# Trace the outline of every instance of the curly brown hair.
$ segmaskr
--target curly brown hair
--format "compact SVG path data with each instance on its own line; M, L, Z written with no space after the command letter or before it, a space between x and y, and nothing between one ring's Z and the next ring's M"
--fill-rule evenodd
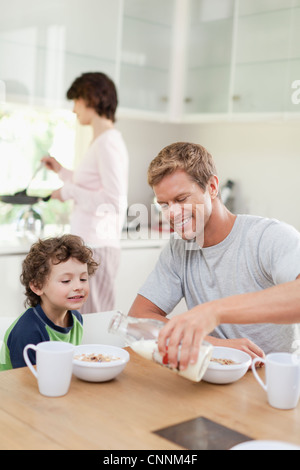
M80 262L87 265L89 275L93 275L99 264L93 258L93 253L91 249L85 245L82 239L78 236L66 234L60 237L56 237L40 240L33 244L28 254L22 264L22 272L20 278L21 282L25 287L25 297L26 295L25 305L33 307L40 303L40 297L31 290L30 283L39 288L43 287L51 271L51 265L65 262L70 258L75 258Z
M66 95L69 100L73 100L81 98L85 101L86 106L93 108L101 116L103 116L115 122L115 114L118 103L117 91L114 83L106 74L99 72L89 72L83 74L74 80Z

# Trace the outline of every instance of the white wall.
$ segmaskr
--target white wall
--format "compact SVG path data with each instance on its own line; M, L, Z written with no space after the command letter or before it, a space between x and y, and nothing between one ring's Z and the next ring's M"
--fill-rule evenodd
M300 126L300 122L240 123L176 124L160 123L121 118L116 125L122 132L127 144L130 155L130 178L129 203L140 202L147 204L151 202L152 192L147 185L147 169L150 162L164 146L176 141L184 140L198 143L206 147L213 156L217 166L221 184L230 178L236 182L237 204L237 212L248 213L277 218L293 225L300 231Z
M177 135L180 129L179 125L164 123L160 123L148 121L127 119L121 119L117 122L117 126L122 133L127 145L130 159L129 194L129 205L137 202L145 204L150 206L153 199L153 194L152 190L147 183L147 172L148 166L151 161L163 147L177 140Z

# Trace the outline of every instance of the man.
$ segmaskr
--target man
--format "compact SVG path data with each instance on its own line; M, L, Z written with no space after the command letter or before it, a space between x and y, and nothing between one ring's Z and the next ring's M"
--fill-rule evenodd
M212 157L203 146L187 143L175 143L163 149L151 163L148 172L148 180L165 215L175 233L163 251L154 270L140 290L130 310L129 315L156 318L167 322L159 335L158 346L163 355L167 350L171 367L178 367L178 348L181 343L180 368L185 369L188 363L196 362L201 342L204 338L213 344L234 347L246 351L253 357L262 357L270 351L291 351L299 337L300 308L300 235L293 227L275 220L246 215L233 215L223 204L219 195L219 183ZM168 320L164 318L184 296L189 310Z

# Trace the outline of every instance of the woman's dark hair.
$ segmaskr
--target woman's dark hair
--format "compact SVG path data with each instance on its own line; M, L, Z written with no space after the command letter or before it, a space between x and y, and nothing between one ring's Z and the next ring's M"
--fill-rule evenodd
M69 258L75 258L80 262L87 265L89 275L93 275L99 265L93 258L92 250L86 246L81 238L77 236L68 234L60 237L55 237L37 241L32 246L22 265L21 282L25 287L25 294L26 296L25 305L36 306L40 301L40 297L31 290L30 285L31 283L38 288L42 288L45 284L50 273L52 264L58 264L62 262L66 262Z
M117 91L114 83L106 74L99 72L89 72L83 74L74 81L67 92L67 99L72 100L82 98L85 102L87 106L93 108L99 115L107 118L115 122L115 114L118 103Z

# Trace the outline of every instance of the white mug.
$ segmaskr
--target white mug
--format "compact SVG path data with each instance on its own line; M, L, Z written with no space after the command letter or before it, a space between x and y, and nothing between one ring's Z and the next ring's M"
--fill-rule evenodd
M24 349L23 354L25 362L35 377L37 378L39 390L41 394L50 397L55 397L64 395L68 392L72 375L74 348L73 344L57 341L46 341L36 345L32 344L28 344ZM36 371L28 356L28 349L32 349L36 351Z
M298 403L300 394L300 364L297 358L294 354L286 353L272 353L267 355L265 359L259 358L255 358L252 363L252 370L254 375L258 382L267 393L268 401L271 406L280 409L291 409L296 407ZM258 375L255 366L256 362L261 362L265 363L265 373L266 383L264 383Z

